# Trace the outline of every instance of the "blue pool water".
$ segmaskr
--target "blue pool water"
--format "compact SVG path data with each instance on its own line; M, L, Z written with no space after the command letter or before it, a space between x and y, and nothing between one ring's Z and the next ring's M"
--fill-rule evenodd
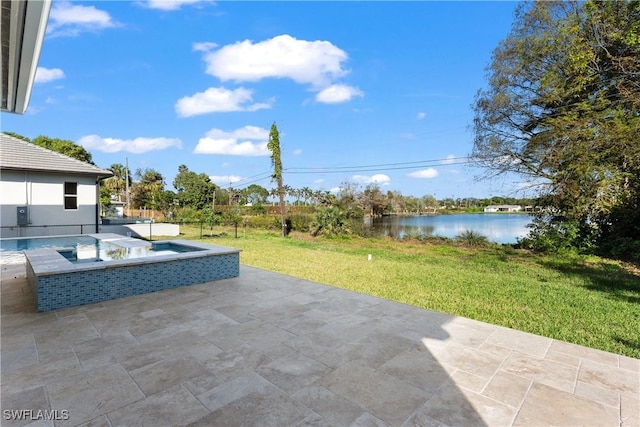
M142 246L126 247L110 243L90 236L80 235L76 236L69 236L34 238L0 239L0 252L4 253L15 252L21 252L27 250L48 248L57 250L63 256L72 263L81 263L130 259L162 255L182 253L195 251L199 249L167 242Z
M61 236L59 237L30 238L0 239L0 251L19 251L44 248L76 248L80 246L89 246L98 247L100 241L94 237L88 236Z

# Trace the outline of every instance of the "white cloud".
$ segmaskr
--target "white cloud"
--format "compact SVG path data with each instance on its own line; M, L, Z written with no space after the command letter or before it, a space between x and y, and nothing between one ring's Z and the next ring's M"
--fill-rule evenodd
M423 120L426 116L426 113L422 112L419 112L417 115L417 119L419 120Z
M213 87L208 89L204 92L200 92L193 95L184 97L178 100L175 105L175 111L179 117L189 117L203 114L221 112L244 111L254 111L271 108L271 103L252 103L252 90L241 87L233 90L230 90L223 87Z
M358 175L353 175L352 180L358 183L368 184L373 183L383 185L389 185L390 181L390 177L384 174L376 174L372 176Z
M450 154L444 159L439 162L442 164L452 164L456 162L458 160L456 156L452 154Z
M182 5L190 5L200 3L213 3L213 0L149 0L140 4L152 9L157 9L167 11L171 11L180 9Z
M324 179L317 179L312 182L315 184L320 184L324 182Z
M208 52L214 49L218 46L218 44L213 42L195 42L192 47L194 51Z
M234 183L242 180L243 178L241 176L231 175L214 176L216 175L212 176L209 176L210 180L214 183L220 186L225 187L229 185L230 183Z
M204 137L200 139L194 151L197 154L214 154L225 155L248 156L266 156L271 154L267 147L270 130L254 126L246 126L229 132L218 129L211 129Z
M61 69L57 68L50 69L42 67L37 67L34 83L45 83L65 78L65 74Z
M302 149L294 149L292 153L294 157L295 156L300 156L302 153Z
M328 190L330 193L337 194L341 191L341 187L333 187Z
M315 87L325 87L348 72L342 65L348 58L347 53L327 41L312 41L300 40L285 34L261 42L253 43L250 39L224 46L217 50L206 53L204 57L206 64L206 72L224 81L253 82L266 78L289 78L298 83L309 84Z
M334 84L318 92L316 96L316 101L330 104L346 102L351 100L355 96L364 96L364 94L359 88L341 84Z
M133 139L126 140L113 138L103 138L97 135L88 135L78 139L78 144L86 148L108 153L113 153L122 151L137 154L153 151L161 150L172 147L179 148L183 148L180 139L172 138L150 138L140 137Z
M429 168L427 169L421 170L409 173L408 176L415 178L427 178L425 179L433 178L437 177L439 174L437 170L433 168Z
M521 161L521 160L513 156L507 155L504 155L496 157L491 162L498 166L509 165L516 165L522 162Z
M75 36L82 32L95 32L103 29L119 26L108 13L93 6L88 6L73 4L68 1L61 1L59 2L54 2L50 12L47 28L47 33L50 37L61 36Z

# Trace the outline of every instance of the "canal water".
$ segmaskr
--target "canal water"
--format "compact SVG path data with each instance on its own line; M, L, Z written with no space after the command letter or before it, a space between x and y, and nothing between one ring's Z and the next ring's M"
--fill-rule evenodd
M498 243L516 243L518 238L525 237L528 233L527 225L531 223L532 218L527 214L514 214L477 213L473 214L454 214L407 216L389 216L374 218L371 223L371 230L376 234L399 238L403 238L407 235L414 236L436 236L454 238L463 231L470 230L484 235L491 241Z

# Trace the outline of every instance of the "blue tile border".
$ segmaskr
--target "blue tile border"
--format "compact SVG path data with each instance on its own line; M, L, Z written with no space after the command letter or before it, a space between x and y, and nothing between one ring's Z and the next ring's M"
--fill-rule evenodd
M73 265L57 252L50 250L25 251L27 259L27 279L35 297L37 309L40 312L104 301L184 286L197 284L239 276L239 250L212 246L189 242L184 246L193 246L203 249L201 251L160 256L153 258L135 259L124 261L96 263L92 265Z

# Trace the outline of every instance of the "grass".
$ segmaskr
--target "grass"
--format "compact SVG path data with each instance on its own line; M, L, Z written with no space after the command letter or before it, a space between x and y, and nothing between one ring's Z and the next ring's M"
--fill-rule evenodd
M405 240L401 242L388 239L348 237L329 238L313 238L305 234L293 233L286 239L273 232L239 229L239 238L235 239L233 230L216 227L213 235L204 237L201 241L242 249L241 262L246 265L257 267L458 316L466 317L640 359L640 275L617 262L596 257L560 256L545 256L494 245L470 247L459 244ZM200 229L183 226L181 238L199 240Z

